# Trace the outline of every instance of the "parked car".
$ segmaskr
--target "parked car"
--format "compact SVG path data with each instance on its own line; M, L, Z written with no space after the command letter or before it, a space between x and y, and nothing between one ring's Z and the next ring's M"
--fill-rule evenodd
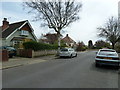
M15 57L17 52L16 49L14 47L8 46L3 46L1 47L0 48L0 49L4 49L8 51L9 56L11 59L14 55Z
M61 57L72 57L70 58L74 57L77 57L77 52L72 48L62 48L61 50L60 48L59 55Z
M100 49L97 54L95 60L96 67L97 66L104 65L108 65L115 66L119 67L120 61L120 59L116 51L112 49Z

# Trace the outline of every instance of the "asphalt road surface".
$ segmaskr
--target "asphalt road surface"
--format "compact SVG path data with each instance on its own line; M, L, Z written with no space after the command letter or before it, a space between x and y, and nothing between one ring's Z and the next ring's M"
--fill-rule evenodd
M45 62L29 65L21 66L3 70L3 88L118 88L119 81L118 80L119 70L113 67L102 67L96 68L94 63L95 53L94 51L85 51L87 52L82 52L78 53L78 56L74 58L57 58L52 60L48 60Z

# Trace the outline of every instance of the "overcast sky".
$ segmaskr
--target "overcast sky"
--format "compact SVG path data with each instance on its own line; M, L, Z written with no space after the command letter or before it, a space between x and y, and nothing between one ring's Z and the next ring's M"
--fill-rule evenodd
M91 40L94 42L102 38L97 37L97 30L96 28L100 26L104 25L105 21L112 16L118 17L118 1L120 1L120 0L76 0L82 2L83 6L82 9L79 14L80 16L80 20L75 22L69 26L70 27L64 29L65 33L64 31L63 36L67 35L65 34L69 34L70 37L77 42L79 41L83 41L87 46L88 41ZM32 26L34 30L34 32L38 39L39 37L40 39L41 34L44 34L50 32L50 33L54 33L54 30L53 30L46 28L40 27L40 22L32 22L32 15L29 15L27 12L27 10L24 10L22 4L22 0L16 0L18 2L15 2L15 0L2 0L1 2L0 0L0 12L2 12L2 15L0 17L0 27L2 24L3 18L8 18L9 23L12 23L25 20L29 20L29 21Z

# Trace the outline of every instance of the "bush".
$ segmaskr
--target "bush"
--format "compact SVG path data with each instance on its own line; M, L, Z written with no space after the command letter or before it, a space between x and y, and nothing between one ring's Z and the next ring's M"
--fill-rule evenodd
M63 40L61 40L60 44L61 42L61 49L63 47L67 47L67 46ZM58 47L58 40L56 40L54 44L53 45L53 46Z
M75 49L78 51L84 51L88 48L85 46L79 46Z
M119 54L120 52L120 45L116 45L115 48L115 49Z
M111 48L110 42L109 44L108 42L101 40L97 40L99 41L96 41L94 45L94 49L98 49L107 48Z
M87 47L83 42L78 42L78 44L76 50L79 51L84 51L88 48Z
M27 42L23 43L24 48L27 49L31 49L35 51L42 50L48 50L57 49L57 46L43 43L39 43L34 41L29 41L31 42Z

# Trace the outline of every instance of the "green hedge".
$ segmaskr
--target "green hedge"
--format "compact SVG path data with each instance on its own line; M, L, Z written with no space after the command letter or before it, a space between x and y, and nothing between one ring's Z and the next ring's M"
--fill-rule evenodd
M84 51L88 48L85 46L83 46L79 47L79 46L75 49L78 51Z
M120 52L120 45L116 45L115 48L115 49L119 54Z
M57 49L58 48L57 45L52 45L43 43L39 43L34 41L29 41L31 42L27 42L23 43L24 48L27 49L31 49L35 51L42 50L48 50Z

